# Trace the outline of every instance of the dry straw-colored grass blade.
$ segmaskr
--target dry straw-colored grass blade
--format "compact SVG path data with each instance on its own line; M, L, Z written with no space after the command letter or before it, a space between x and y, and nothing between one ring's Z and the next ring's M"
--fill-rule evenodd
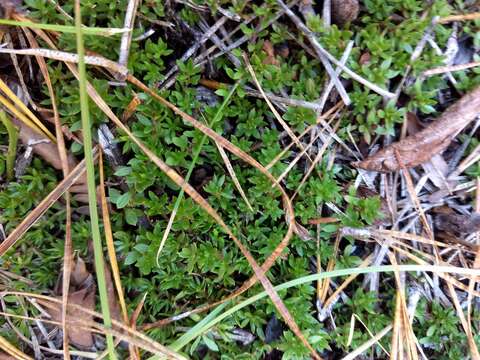
M41 134L46 135L51 141L56 142L55 137L31 111L18 97L8 86L0 77L0 91L5 94L6 98L4 96L0 96L0 101L8 110L20 120L37 132Z

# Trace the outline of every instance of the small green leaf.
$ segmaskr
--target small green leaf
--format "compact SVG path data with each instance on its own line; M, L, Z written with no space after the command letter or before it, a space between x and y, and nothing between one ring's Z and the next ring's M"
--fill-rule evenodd
M228 90L224 89L225 88L221 88L217 90L216 89L215 94L222 97L226 97L229 93Z
M117 208L121 209L125 207L128 203L129 202L131 197L130 192L129 194L128 192L121 195L116 199L115 203L117 207Z
M125 266L126 265L130 265L136 262L137 258L137 253L135 252L129 252L126 257L124 261Z
M207 336L204 336L203 339L204 342L207 347L211 350L218 353L219 349L217 345L214 340L213 340Z
M174 137L172 140L173 143L182 149L186 149L188 145L188 144L187 140L183 137Z
M114 174L117 176L124 176L129 175L132 171L131 167L125 166L121 166L116 170Z
M135 209L127 208L125 211L125 219L128 224L134 226L137 224L138 220L137 212Z

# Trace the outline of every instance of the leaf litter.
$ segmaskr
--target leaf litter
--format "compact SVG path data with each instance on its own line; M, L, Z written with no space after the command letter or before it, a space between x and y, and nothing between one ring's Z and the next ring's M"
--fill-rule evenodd
M429 161L433 156L442 152L448 147L453 139L480 114L480 87L477 87L465 95L441 114L439 118L437 119L424 129L414 134L379 151L372 156L362 161L354 163L353 165L366 170L384 172L390 172L397 171L401 169L400 163L395 154L397 151L401 160L406 168L411 168Z

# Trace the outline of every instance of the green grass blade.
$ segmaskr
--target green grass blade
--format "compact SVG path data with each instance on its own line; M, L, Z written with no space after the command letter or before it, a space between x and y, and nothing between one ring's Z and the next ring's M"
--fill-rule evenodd
M79 87L82 125L87 179L89 207L90 214L92 238L93 242L96 274L98 285L102 313L104 324L106 328L111 328L112 324L110 314L105 276L104 261L99 225L96 195L95 173L93 156L92 151L92 140L87 91L86 82L86 68L84 59L85 53L81 23L81 19L80 0L75 0L75 19L77 43L77 51L79 59L78 67L79 75ZM112 335L107 334L106 337L108 350L110 359L116 359L114 344Z
M476 276L480 275L480 269L470 269L448 266L420 265L387 265L383 266L375 266L364 268L352 268L329 271L302 277L282 284L275 287L276 292L283 290L322 279L344 276L348 276L354 274L362 274L399 271L400 272L415 272L417 271L443 273L453 273L465 275ZM263 291L245 300L229 309L214 319L207 323L203 322L201 328L193 330L195 327L185 334L171 345L172 349L179 351L188 343L184 340L192 341L206 331L237 311L262 299L268 296L267 292Z
M29 21L19 21L4 19L0 19L0 25L5 25L25 27L45 30L50 31L55 31L65 33L76 33L76 26L37 23ZM110 36L124 33L131 30L124 28L110 28L88 27L83 27L82 25L83 34L88 35L106 36Z
M14 175L14 169L16 154L16 150L18 139L18 131L10 119L7 115L5 111L0 110L0 120L4 125L7 131L8 137L8 147L6 159L6 177L9 181L13 179Z
M203 319L199 322L187 332L168 347L175 351L176 351L181 349L192 340L201 335L209 328L208 325L225 307L229 303L227 302L219 305L212 311Z
M159 267L159 260L160 254L165 244L170 229L181 202L184 196L184 190L182 187L174 205L173 211L166 229L156 255L156 263ZM223 111L228 104L232 96L238 87L238 83L236 83L230 90L209 125L210 128L223 118ZM196 149L187 173L184 180L188 183L196 163L201 152L204 144L207 138L208 137L204 134L201 139Z

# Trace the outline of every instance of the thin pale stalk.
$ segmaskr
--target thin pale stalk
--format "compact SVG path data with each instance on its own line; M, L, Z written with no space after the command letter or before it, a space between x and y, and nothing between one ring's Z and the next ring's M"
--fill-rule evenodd
M124 66L127 66L128 62L128 58L129 52L132 36L132 30L137 9L140 0L129 0L126 12L124 23L124 28L131 30L122 34L120 49L119 59L118 63Z
M447 73L448 72L456 71L460 71L480 66L480 61L475 61L477 62L472 62L463 64L444 66L442 66L424 71L421 76L430 76Z
M99 189L99 193L101 201L101 205L103 222L108 254L113 277L121 309L124 322L128 325L128 314L123 290L121 282L119 269L114 246L113 237L107 201L106 199L103 158L102 151L99 154L99 178L100 184Z
M480 17L480 12L475 12L473 13L456 15L452 15L441 18L438 21L438 23L443 24L456 21L465 21L479 19Z
M344 360L352 360L357 359L360 355L371 347L376 343L378 343L380 339L391 331L393 325L389 325L386 327L371 339L361 345L352 352L341 359Z
M217 148L222 158L235 186L239 192L242 198L246 204L250 211L254 211L237 177L229 159L228 156L223 148L220 144L216 143Z

